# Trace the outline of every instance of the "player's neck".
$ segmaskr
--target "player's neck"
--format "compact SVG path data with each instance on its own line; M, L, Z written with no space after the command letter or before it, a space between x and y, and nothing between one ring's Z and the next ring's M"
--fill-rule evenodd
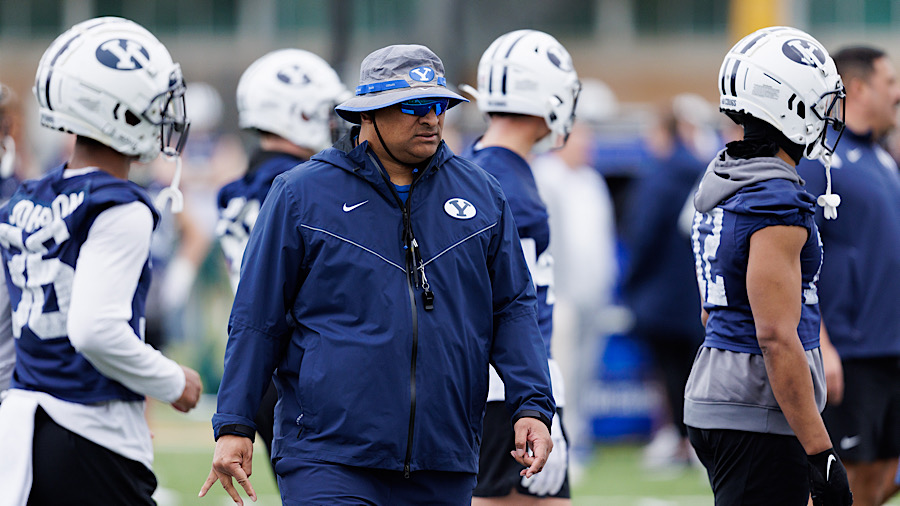
M780 158L793 167L796 167L797 164L791 157L783 148L779 148L779 150L776 154L776 157Z
M300 146L282 137L272 134L260 136L260 148L266 151L274 151L286 153L307 160L316 152L311 149Z
M529 116L493 116L487 130L480 141L480 146L484 148L489 147L501 147L511 150L523 158L527 158L535 144L542 138L546 131L546 127L543 119Z
M75 143L72 154L69 159L66 169L72 170L90 167L95 167L118 178L127 180L133 158L122 154L104 145L93 142L84 142L79 138Z

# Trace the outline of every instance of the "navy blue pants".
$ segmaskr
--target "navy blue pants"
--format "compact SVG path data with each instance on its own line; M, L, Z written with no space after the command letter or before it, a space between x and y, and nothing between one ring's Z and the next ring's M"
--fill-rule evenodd
M402 472L349 466L325 462L292 458L282 458L275 463L278 485L284 506L305 505L461 505L470 505L476 480L476 474L438 471L413 471L407 479Z

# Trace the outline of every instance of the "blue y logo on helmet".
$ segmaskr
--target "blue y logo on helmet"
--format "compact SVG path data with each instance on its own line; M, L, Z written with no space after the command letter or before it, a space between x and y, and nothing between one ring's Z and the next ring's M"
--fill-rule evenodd
M301 69L299 65L294 65L292 66L286 67L278 71L277 75L277 79L289 85L296 86L303 86L311 83L311 80L305 72Z
M409 73L410 78L416 81L421 82L429 82L434 79L435 75L435 71L431 68L426 66L421 66L412 69Z
M149 54L147 50L137 42L126 39L112 39L99 45L95 53L98 60L103 65L116 70L135 70L143 68L149 64Z
M793 61L806 66L817 67L824 65L826 60L825 54L824 50L815 44L807 40L799 39L792 39L785 42L782 47L783 54Z
M572 71L573 67L571 59L566 52L561 46L552 46L547 49L547 56L551 63L562 71L567 72Z

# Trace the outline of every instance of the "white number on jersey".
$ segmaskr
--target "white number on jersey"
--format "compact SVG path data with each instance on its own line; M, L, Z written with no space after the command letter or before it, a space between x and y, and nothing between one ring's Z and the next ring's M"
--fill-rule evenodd
M724 213L721 208L715 208L708 213L704 214L697 212L694 217L692 236L692 240L696 271L700 292L705 302L720 306L728 305L723 278L720 274L713 277L711 273L711 263L716 260L717 251L720 244ZM711 230L701 240L700 227L707 227L711 226Z
M231 199L225 208L220 211L220 219L217 225L216 233L219 238L222 249L228 263L232 288L236 291L239 278L243 254L249 239L249 235L258 217L260 209L260 201L255 199L249 200L243 197Z
M553 266L553 259L549 247L539 256L537 256L536 249L536 241L532 238L521 238L521 243L524 255L536 289L542 286L547 287L546 305L553 305L555 302L555 294L553 288L554 283Z
M13 333L16 338L20 337L22 328L27 324L33 333L41 339L49 339L67 336L67 314L70 302L74 268L64 263L57 258L42 258L48 251L46 244L53 240L59 246L71 237L66 224L62 219L57 219L39 229L23 242L22 229L5 224L0 224L0 243L7 248L11 246L22 251L6 262L12 283L21 290L21 298L12 315ZM45 303L44 286L52 286L56 299L56 310L45 311Z

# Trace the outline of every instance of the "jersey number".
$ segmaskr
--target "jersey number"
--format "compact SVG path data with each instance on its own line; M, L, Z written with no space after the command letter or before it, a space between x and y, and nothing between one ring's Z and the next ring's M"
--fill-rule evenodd
M696 271L700 292L704 302L719 306L727 306L727 300L723 277L719 275L712 276L712 263L716 261L717 253L721 240L724 212L719 208L715 208L708 213L695 213L692 235L692 240Z
M26 324L39 339L51 339L67 336L67 318L75 269L56 258L42 258L48 251L47 244L53 240L58 246L71 237L64 220L55 220L50 224L36 231L23 242L21 230L5 224L0 231L0 239L6 247L12 246L22 251L13 256L7 263L12 284L21 289L21 298L12 315L13 335L20 338L22 329ZM49 301L45 293L50 295Z

